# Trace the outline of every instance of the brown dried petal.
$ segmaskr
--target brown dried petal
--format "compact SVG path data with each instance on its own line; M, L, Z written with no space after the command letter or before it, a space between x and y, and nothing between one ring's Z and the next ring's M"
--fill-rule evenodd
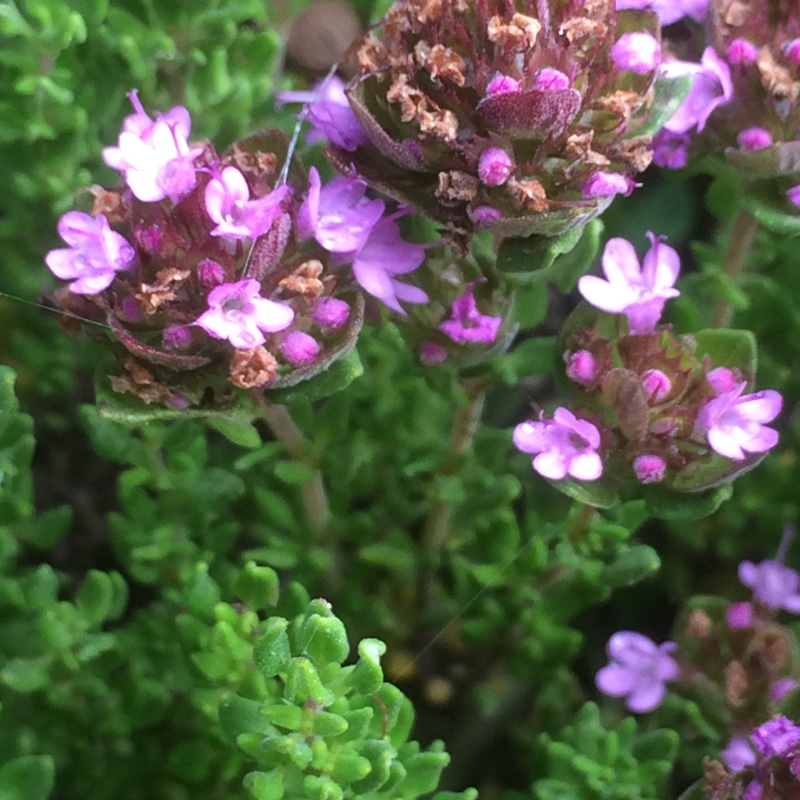
M453 112L436 107L429 111L423 111L417 120L422 132L431 134L436 138L450 142L455 141L458 133L458 121L456 116Z
M127 392L136 395L148 404L155 402L168 405L173 399L172 393L166 384L154 380L152 373L132 359L126 359L123 365L123 374L119 376L109 376L112 387L116 392L123 393Z
M279 287L303 296L310 300L315 300L322 294L324 286L319 277L323 270L323 264L315 258L304 263L297 268L288 276L279 282Z
M749 3L738 0L732 0L727 3L721 3L722 8L721 13L722 18L727 25L734 27L739 27L747 22L751 9Z
M539 181L533 180L517 180L513 178L507 182L508 187L514 194L519 203L524 207L535 212L544 212L548 210L549 205L547 201L545 189Z
M274 172L277 165L277 157L274 153L260 152L252 152L244 151L234 144L231 160L235 166L244 172L250 172L258 174L261 177L270 177Z
M470 202L476 196L479 185L478 179L467 173L455 170L449 172L440 172L438 178L438 185L435 191L436 197L446 203Z
M685 628L685 634L693 638L702 639L707 638L711 630L711 620L708 614L704 611L700 609L694 609L688 616Z
M519 13L515 13L510 20L512 24L523 32L527 40L527 44L529 48L534 47L539 33L541 30L541 23L535 18Z
M135 298L141 303L143 311L147 314L154 314L162 304L175 299L175 291L191 274L191 270L182 270L174 268L166 268L159 271L156 276L156 282L152 284L141 284L140 291L135 294Z
M725 669L725 693L728 704L734 707L740 707L744 701L744 695L748 688L749 683L747 673L743 665L738 661L734 660L727 665Z
M560 27L560 32L565 35L571 44L580 39L588 37L597 38L602 38L606 36L608 31L607 25L600 21L590 19L586 17L577 17L564 21Z
M793 103L800 93L800 84L792 80L791 73L786 69L777 64L769 47L764 46L758 54L757 64L764 87L772 94L779 97L788 97Z
M644 171L652 162L653 152L648 146L653 138L649 136L642 136L622 141L614 150L614 155L627 163L633 169L638 172Z
M450 49L439 44L431 48L427 42L419 41L415 47L415 55L420 66L427 70L432 78L442 77L460 87L464 85L465 81L464 71L465 67L465 62L459 55Z
M231 363L229 377L230 382L239 387L246 389L264 386L274 381L277 374L277 362L273 355L262 346L252 349L235 349Z
M385 63L387 55L385 48L381 43L370 37L364 39L357 53L357 64L358 72L362 75L375 73L381 70Z
M641 98L637 93L626 90L619 90L611 94L601 97L596 101L595 106L602 109L610 111L623 119L630 118L641 102Z
M428 99L422 91L415 87L409 85L407 76L404 73L395 78L386 95L387 99L390 103L398 103L401 108L401 122L408 122L416 118L421 109Z
M94 185L90 187L90 191L94 198L91 214L96 217L101 214L106 216L110 224L121 224L127 220L127 210L124 202L122 193L118 190L110 190L98 185Z

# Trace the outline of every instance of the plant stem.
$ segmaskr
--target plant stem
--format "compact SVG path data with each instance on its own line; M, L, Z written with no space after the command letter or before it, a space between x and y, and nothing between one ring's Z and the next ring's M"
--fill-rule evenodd
M329 506L321 472L310 463L307 443L293 421L286 406L274 404L264 403L262 416L277 440L282 443L293 460L312 469L312 475L302 486L303 503L307 518L314 531L314 542L318 544L327 544Z
M746 257L752 245L758 225L757 221L746 209L740 209L732 225L729 244L722 263L722 273L732 280L736 280L742 273ZM719 328L730 326L734 310L730 301L723 297L717 299L711 320L712 327Z
M463 380L462 385L467 395L466 401L459 409L454 422L448 446L436 475L441 476L451 476L457 473L461 458L471 445L482 413L489 382L486 378ZM431 502L423 531L422 546L422 561L418 584L418 602L420 609L426 605L431 573L447 540L453 507L449 501L436 498Z

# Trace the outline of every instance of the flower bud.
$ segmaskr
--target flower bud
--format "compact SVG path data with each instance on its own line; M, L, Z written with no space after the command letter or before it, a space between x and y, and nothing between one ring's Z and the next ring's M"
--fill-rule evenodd
M669 377L659 370L655 369L650 369L641 375L642 386L646 395L651 403L658 403L665 399L670 393L672 386Z
M731 41L728 45L726 51L727 60L734 65L750 65L756 62L758 54L758 49L751 42L746 39L740 37Z
M655 68L660 62L661 49L658 40L650 34L642 32L624 33L614 45L611 52L612 58L619 70L628 70L640 74L646 74Z
M516 80L504 75L498 74L487 84L486 91L486 96L489 97L501 94L520 92L520 83Z
M645 484L661 482L664 478L666 467L666 462L659 456L651 454L644 454L637 457L633 464L634 471L639 482Z
M602 171L594 174L590 178L582 188L582 196L586 199L607 196L612 196L617 194L630 195L636 185L632 180L622 175Z
M164 348L171 350L183 350L187 348L191 345L193 338L191 330L185 326L176 324L170 325L164 329L162 339Z
M287 334L281 341L279 347L279 351L289 363L295 366L305 365L313 362L317 357L321 349L321 345L311 336L298 330L294 330Z
M218 263L210 259L204 259L198 263L197 269L198 273L198 277L202 284L207 287L212 289L225 282L225 275L222 266Z
M752 151L766 148L772 144L772 135L765 129L757 126L746 129L739 134L737 139L740 149L748 151Z
M719 367L708 372L706 376L707 381L717 395L732 391L739 381L733 371L726 367Z
M322 329L323 333L329 333L337 330L344 326L347 322L350 314L350 307L345 301L335 298L326 297L320 298L312 314L312 322Z
M784 53L791 63L796 67L800 67L800 37L792 40L784 45Z
M567 75L555 69L547 67L539 71L534 78L533 88L542 91L558 91L566 89L570 87L570 81Z
M478 174L481 182L488 186L499 186L506 182L514 169L514 161L503 149L495 147L489 147L482 152L479 159L478 170Z
M566 363L566 374L569 379L580 385L588 387L596 382L598 375L598 368L596 360L590 351L584 350L580 350L574 353L569 354L565 357Z
M422 363L428 366L437 365L443 363L447 360L447 352L443 346L433 341L426 341L421 344L419 350L419 356Z
M752 626L754 618L753 607L751 603L747 602L738 602L730 604L726 612L726 622L731 629L744 629Z

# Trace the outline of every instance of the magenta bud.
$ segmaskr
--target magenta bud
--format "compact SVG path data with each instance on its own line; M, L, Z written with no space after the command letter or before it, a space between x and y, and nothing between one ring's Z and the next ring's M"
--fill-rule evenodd
M727 60L734 65L744 66L753 64L757 60L758 54L758 50L755 45L748 40L743 38L736 38L730 42L727 48L726 53Z
M312 314L312 320L325 334L339 329L347 323L350 313L350 307L345 301L335 298L320 298Z
M787 190L786 195L787 199L796 206L800 207L800 184L799 184Z
M661 402L670 392L672 387L671 382L667 375L656 369L651 369L644 372L641 377L642 386L646 395L651 402Z
M311 336L300 331L295 330L287 334L282 340L279 346L279 351L289 363L295 366L305 365L313 362L317 357L321 349L321 345Z
M177 393L173 393L170 399L169 405L174 408L178 409L182 409L186 408L190 406L190 401L184 395Z
M533 87L534 89L542 91L559 91L570 88L570 81L567 75L555 69L547 67L539 71L535 77Z
M496 186L504 184L512 173L515 167L514 160L503 149L496 147L488 147L482 151L479 159L478 170L478 175L482 183L488 186Z
M565 356L566 366L566 373L569 379L583 386L587 387L591 385L596 381L598 374L598 368L596 360L590 352L585 350L581 350Z
M481 224L490 224L498 221L502 219L503 215L501 211L493 207L486 205L482 205L469 210L470 215L474 222Z
M732 391L739 382L732 370L726 367L719 367L708 372L706 376L707 381L717 395Z
M747 151L753 151L763 149L772 145L773 141L772 135L766 129L759 127L752 127L741 131L737 138L739 149Z
M520 83L514 79L498 73L491 79L486 88L485 97L489 97L502 94L515 93L520 91Z
M611 51L612 58L618 69L630 71L640 74L645 74L654 70L660 61L661 51L660 42L647 32L632 32L623 34L614 45Z
M198 277L202 284L209 288L214 288L225 282L225 275L222 266L217 262L210 259L204 259L197 265L197 271Z
M582 195L584 199L589 199L602 196L612 196L617 194L630 195L636 186L635 182L629 178L620 174L600 171L594 174L589 179L584 185L582 191Z
M662 481L664 477L666 468L666 462L659 456L652 454L644 454L637 457L632 465L637 478L643 484L657 483Z
M785 44L783 49L786 56L792 63L795 67L800 67L800 38L796 38Z
M134 230L134 240L138 247L150 254L155 254L159 252L163 239L163 233L160 227L154 224L146 227L139 225Z
M425 341L420 347L419 352L419 356L422 363L428 366L437 365L443 363L447 360L447 350L441 345L432 341Z
M752 604L748 602L737 602L731 604L726 611L726 622L731 629L744 629L752 626L754 617Z
M191 330L188 327L176 324L167 326L163 331L162 342L165 349L176 350L183 350L190 346L193 338Z

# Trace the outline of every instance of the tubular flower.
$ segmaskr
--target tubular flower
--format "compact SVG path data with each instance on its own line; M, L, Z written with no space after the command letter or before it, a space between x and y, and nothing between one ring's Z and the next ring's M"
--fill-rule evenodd
M331 156L342 171L350 169L386 193L467 234L478 227L506 234L556 234L587 221L606 208L614 191L584 192L598 171L615 177L627 193L631 176L643 170L650 162L649 136L635 136L646 120L660 58L659 26L654 12L634 10L615 11L612 0L581 4L557 0L524 0L515 4L493 0L477 3L443 0L432 14L428 0L405 0L391 6L378 31L364 38L358 56L359 74L346 89L350 102L370 141L353 152L334 146Z
M773 559L768 559L756 564L746 560L740 563L738 572L740 580L744 585L753 590L755 600L766 606L775 610L785 610L795 613L800 613L800 575L794 570Z
M483 315L478 310L474 295L474 282L467 287L466 292L454 301L451 308L451 318L445 321L439 325L439 330L446 334L451 340L457 343L491 343L495 341L502 322L502 317Z
M110 378L115 391L133 394L143 401L176 408L229 409L244 399L233 388L265 390L288 388L310 378L351 350L363 321L363 298L353 280L334 271L333 255L314 238L303 237L295 224L303 200L291 186L275 187L287 138L281 131L266 131L235 143L220 156L208 141L198 147L204 168L178 204L142 199L126 188L94 189L94 216L73 210L63 217L58 228L69 248L48 253L47 263L58 277L73 282L53 292L54 302L71 314L105 326L122 371ZM125 122L123 133L146 142L163 126L189 131L180 110L150 119L139 107ZM363 253L376 226L371 221L356 243Z

